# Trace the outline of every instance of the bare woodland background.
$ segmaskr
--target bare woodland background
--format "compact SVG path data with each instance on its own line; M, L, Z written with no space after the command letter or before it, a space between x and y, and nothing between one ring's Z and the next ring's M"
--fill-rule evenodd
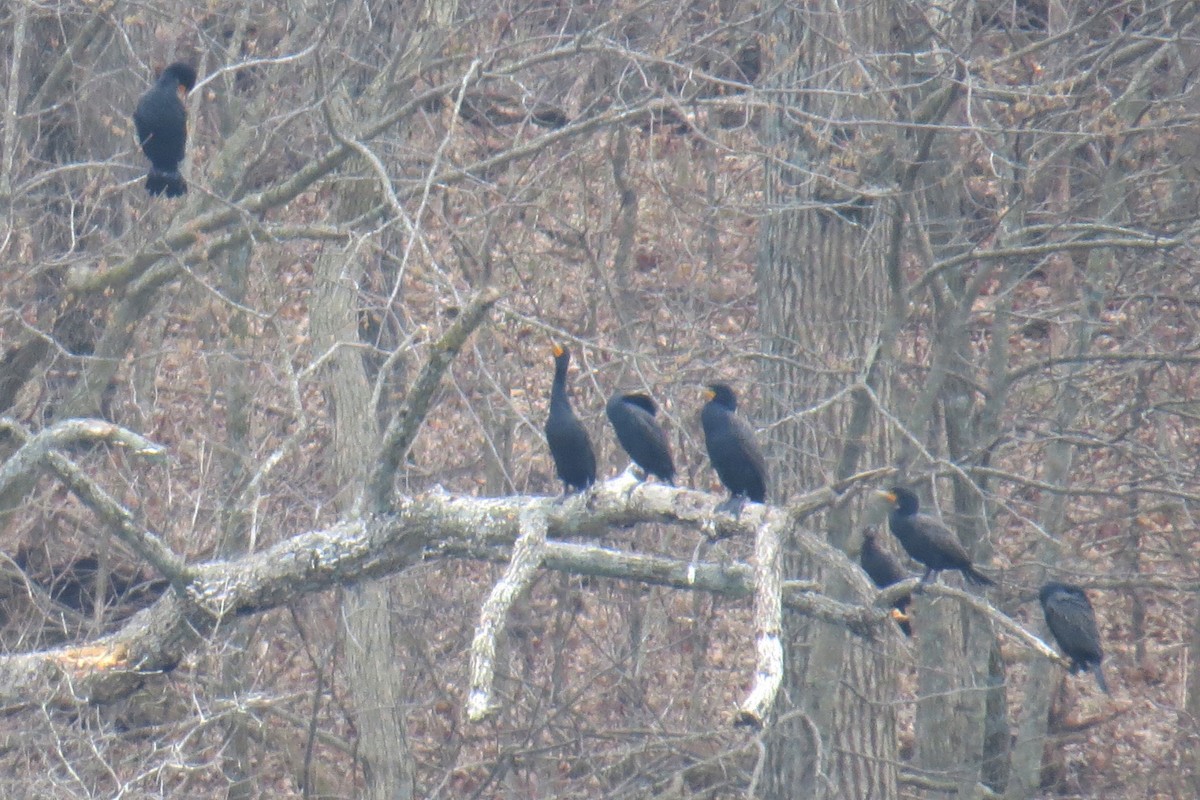
M429 798L1194 797L1200 794L1198 607L1197 363L1200 357L1196 255L1200 10L1194 2L1037 0L581 3L573 0L151 4L11 0L0 5L0 284L3 588L0 790L6 797L425 797ZM988 595L999 611L1041 634L1035 588L1050 575L1089 586L1101 620L1114 696L1106 699L954 596L920 597L910 643L884 621L856 631L797 609L784 615L785 686L764 731L733 727L733 711L754 676L750 600L608 577L569 559L540 572L501 636L496 715L479 724L466 720L467 648L506 549L483 521L479 542L441 518L447 499L558 493L542 431L552 370L550 340L573 348L573 395L610 477L625 465L600 409L615 388L649 389L661 402L684 486L720 494L699 439L700 385L715 377L735 384L769 454L775 504L868 470L895 467L889 482L916 482L1003 585ZM166 620L182 601L162 585L146 554L165 543L159 565L236 560L314 531L337 553L355 523L412 526L407 544L315 582L281 577L241 608L126 656L145 673L104 690L71 688L110 662L51 669L39 652ZM190 96L189 194L177 203L147 198L129 113L155 74L173 59L195 62L203 82ZM864 528L883 521L865 488L794 524L785 543L785 574L846 607L870 604L861 580L805 544L822 540L854 557ZM752 557L752 532L703 546L703 524L633 507L625 521L574 538L618 551L734 566ZM76 439L29 463L10 458L27 439L75 417L106 419L163 447L165 455ZM428 365L458 353L440 382ZM104 514L90 487L114 501Z

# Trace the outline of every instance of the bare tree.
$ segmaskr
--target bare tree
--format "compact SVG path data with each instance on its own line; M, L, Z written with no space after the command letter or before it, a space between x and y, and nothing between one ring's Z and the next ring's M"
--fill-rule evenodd
M5 81L0 81L0 507L3 511L3 791L12 796L716 797L749 795L1186 795L1196 779L1188 627L1196 614L1195 303L1196 8L1187 2L742 3L392 2L339 5L10 4L0 9ZM917 594L910 644L885 613L914 580L877 595L853 562L863 527L886 525L869 489L913 482L1001 586L981 596L944 581ZM202 81L189 97L188 195L171 201L147 197L129 111L161 67L178 59L196 64ZM771 457L770 504L727 515L700 437L700 386L717 378L734 384ZM1097 607L1116 699L1108 702L1058 668L1032 601L1046 575L1087 585ZM550 340L572 346L574 404L601 456L598 488L562 502L541 433L550 385ZM616 389L650 391L680 467L676 489L628 475L601 409Z
M778 107L764 116L766 203L758 265L759 310L769 408L779 422L772 437L778 469L772 496L786 497L805 486L853 473L866 458L879 462L889 450L878 428L872 430L871 397L887 396L881 362L900 322L888 299L887 286L899 278L900 259L897 232L902 210L884 195L894 176L883 172L899 154L901 141L856 120L882 119L888 113L891 18L894 9L883 3L854 3L804 9L782 6L765 20L774 37L771 90L778 95ZM788 708L782 710L768 740L767 797L895 796L895 717L886 705L895 681L895 663L887 647L861 647L839 630L793 616L785 630ZM833 544L846 550L854 536L854 513L831 513L823 524ZM786 562L786 573L826 577L815 564L794 553ZM835 596L846 590L830 583Z

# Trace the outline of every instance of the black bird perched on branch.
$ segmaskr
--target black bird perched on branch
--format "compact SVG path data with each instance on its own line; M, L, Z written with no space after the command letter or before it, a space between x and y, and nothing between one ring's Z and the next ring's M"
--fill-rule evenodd
M734 510L735 515L739 513L746 499L759 503L765 502L766 490L766 464L752 429L736 412L737 400L734 391L725 383L713 383L708 386L707 393L708 401L703 408L701 418L705 441L710 460L722 483L732 494L717 510Z
M911 577L894 556L880 546L876 539L875 531L867 530L864 534L864 539L860 555L860 564L877 587L882 589ZM892 615L906 636L912 637L912 628L907 610L911 602L911 594L905 594L894 602L894 610Z
M140 98L133 116L139 144L152 166L147 176L145 188L152 195L180 196L187 192L186 183L179 171L179 164L184 160L187 135L187 116L183 100L196 83L196 70L186 63L176 62L165 68L153 87Z
M622 447L631 458L647 475L654 474L668 484L673 485L675 471L666 435L655 419L657 407L654 401L645 393L628 393L613 395L606 404L606 412Z
M564 485L564 494L569 494L574 490L585 490L596 481L596 460L591 442L585 429L572 410L566 384L570 353L567 349L556 344L553 347L555 370L551 393L549 412L544 429L558 476Z
M889 515L889 528L909 555L928 569L921 582L927 582L936 577L936 573L947 569L961 571L968 580L981 585L994 585L994 581L976 570L972 565L970 556L955 534L934 517L919 513L919 500L912 491L900 487L895 487L878 493L893 505Z
M1110 694L1102 668L1103 652L1093 608L1085 591L1078 586L1056 582L1048 582L1040 589L1039 598L1047 624L1054 638L1064 653L1071 661L1071 672L1076 675L1080 670L1094 672L1098 685L1106 694Z

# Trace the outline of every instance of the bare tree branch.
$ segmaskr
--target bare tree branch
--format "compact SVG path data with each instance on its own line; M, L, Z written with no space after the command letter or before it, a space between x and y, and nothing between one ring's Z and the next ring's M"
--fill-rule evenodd
M491 699L498 634L503 630L509 611L516 600L528 589L541 563L546 542L547 521L543 512L535 507L526 507L519 515L519 535L513 547L509 565L484 602L470 653L470 673L471 679L467 705L468 718L474 722L479 722L495 710Z
M147 530L136 522L133 514L114 499L69 459L52 449L82 441L104 441L116 446L125 446L138 455L158 457L166 453L163 448L133 432L100 420L67 420L32 436L12 420L0 418L0 427L26 441L0 470L0 491L7 489L13 481L25 477L40 465L44 465L69 487L73 493L113 530L114 535L159 571L177 591L183 591L191 577L184 559L170 549L161 536Z
M87 419L67 419L34 435L30 434L12 418L0 418L0 430L6 430L23 441L21 447L6 460L0 471L0 492L5 491L17 480L32 474L39 464L51 450L69 447L75 444L104 442L116 446L126 447L136 454L153 457L163 455L165 451L162 447L135 433L119 426L101 420Z
M759 527L756 538L754 569L755 600L754 605L756 668L755 678L749 694L741 703L738 714L739 721L760 728L773 705L783 679L782 610L782 566L779 525L768 522Z
M721 499L705 493L637 482L632 476L624 475L593 487L587 499L561 504L550 498L509 497L490 499L435 494L400 500L395 511L294 536L262 552L227 561L193 566L187 595L168 594L116 632L87 647L0 656L0 708L12 710L31 704L113 700L138 687L146 673L173 669L188 651L196 649L227 620L281 606L303 595L395 573L424 560L465 556L490 558L511 552L526 520L526 531L544 530L549 536L591 536L636 523L672 521L701 533L712 524L712 513ZM608 551L592 546L546 541L543 561L548 568L618 577L739 596L749 592L752 569L744 564L706 564ZM782 604L864 635L890 622L884 606L911 583L898 584L877 596L856 565L811 533L796 530L795 540L861 591L861 606L825 598L811 583L780 582L778 592ZM986 600L950 587L926 586L929 593L954 598L997 621L1023 643L1057 660L1050 648L989 605ZM787 510L768 508L755 515L748 509L737 522L724 515L731 530L746 538L758 527L778 529L789 526ZM743 713L767 713L775 662L764 657L755 691L743 707ZM772 601L767 597L758 647L769 658ZM770 558L768 541L758 554Z
M502 295L495 287L482 290L460 311L457 319L431 347L426 363L407 393L404 402L390 421L384 433L380 458L367 482L366 501L373 512L378 513L389 506L396 473L402 460L410 447L432 403L435 392L442 376L472 332L481 324L490 308Z

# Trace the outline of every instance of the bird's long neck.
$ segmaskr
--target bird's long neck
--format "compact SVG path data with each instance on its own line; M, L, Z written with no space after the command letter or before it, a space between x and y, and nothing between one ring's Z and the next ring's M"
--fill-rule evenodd
M569 406L569 399L566 382L568 365L565 363L557 363L552 387L551 400L551 404Z

